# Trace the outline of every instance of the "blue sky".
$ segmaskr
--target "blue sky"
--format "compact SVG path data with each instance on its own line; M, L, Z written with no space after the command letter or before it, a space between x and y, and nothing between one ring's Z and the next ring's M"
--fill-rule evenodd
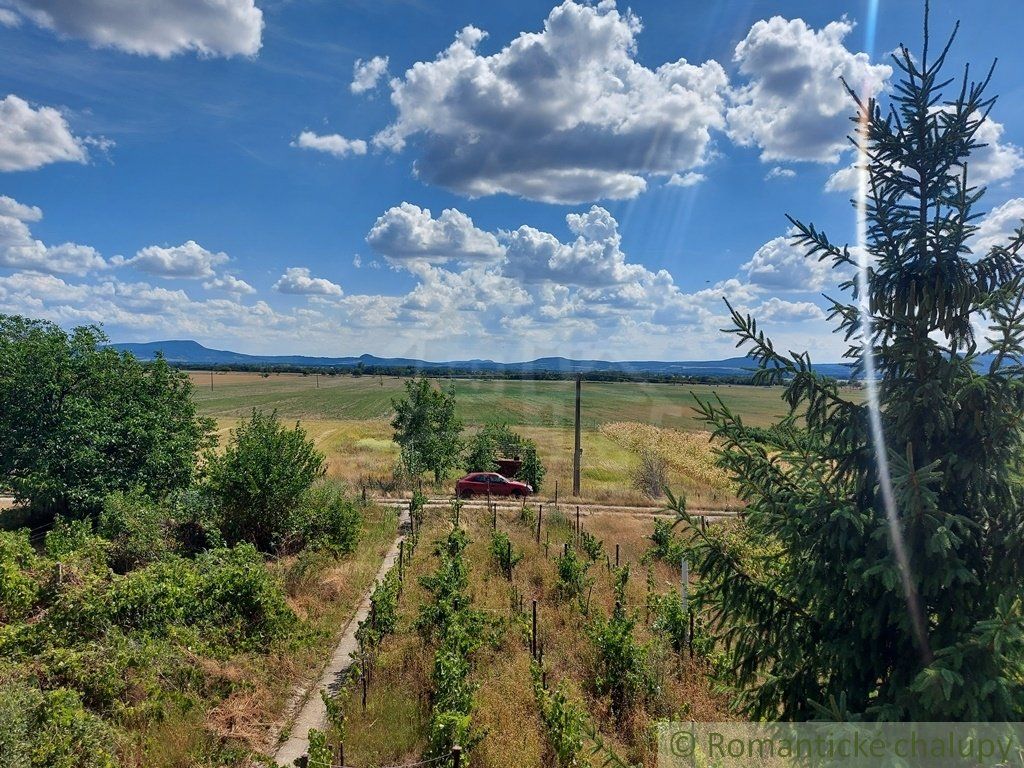
M337 2L324 0L0 0L0 310L51 319L67 326L99 321L117 341L182 338L253 353L361 354L512 360L552 354L613 359L701 359L731 355L722 295L759 317L781 344L833 361L843 348L824 320L822 292L834 292L835 276L805 259L786 241L786 212L814 222L842 241L853 233L846 142L850 107L837 75L884 95L894 80L887 52L903 42L919 50L923 9L915 1L880 0L873 41L869 2L735 1L602 3ZM992 91L1000 95L971 175L989 186L979 243L997 242L1024 214L1019 185L1024 158L1024 109L1019 2L979 0L965 19L950 64L951 76L967 60L979 71L1000 57ZM943 38L965 6L951 0L933 0L934 36Z

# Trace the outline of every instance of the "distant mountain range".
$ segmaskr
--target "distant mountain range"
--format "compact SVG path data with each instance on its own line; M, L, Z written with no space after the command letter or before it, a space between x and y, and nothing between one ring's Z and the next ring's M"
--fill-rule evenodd
M530 372L569 373L619 372L623 373L673 376L742 376L750 374L756 365L749 357L736 357L712 361L623 361L577 360L560 357L546 357L524 362L506 363L477 359L434 362L408 358L384 358L366 354L356 357L317 357L297 355L252 355L208 348L192 340L169 340L143 343L119 343L109 345L116 349L130 352L139 359L151 360L160 352L170 362L183 365L232 365L320 367L354 367L362 363L364 367L411 368L419 370L454 370L487 373L526 373ZM815 369L821 374L838 378L849 378L849 368L846 364L826 363L816 365Z

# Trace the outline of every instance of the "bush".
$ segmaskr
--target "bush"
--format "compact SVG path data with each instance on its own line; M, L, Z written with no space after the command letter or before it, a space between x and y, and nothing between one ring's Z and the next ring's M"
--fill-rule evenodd
M510 578L514 567L523 559L524 555L522 551L518 551L512 546L508 535L500 531L492 532L491 551L493 557L501 572Z
M341 486L333 483L323 482L312 487L305 495L295 511L294 518L289 525L295 537L300 540L302 546L327 551L339 555L354 551L361 534L363 519L362 510L357 503L344 497Z
M111 567L118 573L125 573L160 558L169 550L166 531L166 514L158 505L138 491L125 493L119 491L105 497L97 526L98 535L110 541L108 556Z
M31 545L27 531L8 532L0 531L0 622L9 622L25 616L35 603L39 592L39 584L30 572L39 565L38 559Z
M580 538L580 545L584 553L591 562L595 562L604 555L603 541L592 534L588 531L583 531Z
M647 648L638 642L633 635L636 619L628 614L621 603L617 603L610 618L597 617L588 630L596 653L596 666L593 679L596 694L610 696L612 710L616 717L621 717L638 693L650 691L652 684L647 664Z
M199 487L192 487L171 495L168 501L171 523L173 527L173 538L179 551L185 555L193 555L205 550L224 547L225 543L219 527L219 514L212 498Z
M634 468L632 472L632 487L650 498L658 498L662 496L667 483L667 463L664 457L656 451L648 447L643 447L640 452L638 464Z
M66 558L91 546L99 540L93 534L93 528L90 520L66 518L58 515L55 519L52 529L46 534L44 547L47 555L56 560Z
M556 560L557 574L558 578L556 586L556 593L563 598L571 598L580 597L590 582L587 575L590 564L585 562L577 556L575 550L570 547Z
M648 557L665 561L677 565L685 555L685 544L674 535L674 523L667 520L655 520L654 529L650 537L651 547L647 553Z
M23 682L9 680L0 684L0 765L16 768L116 768L118 763L111 751L114 740L112 731L97 717L84 709L77 693L66 689L60 689L44 692Z
M196 560L200 574L193 612L190 618L218 631L235 647L255 649L265 648L272 642L283 637L294 624L296 617L286 603L282 587L267 569L261 556L252 545L241 544L233 548L213 550L202 555Z
M283 428L275 413L268 414L254 409L250 419L243 422L233 431L223 454L208 456L208 489L221 509L221 529L228 543L249 542L265 553L274 550L293 532L292 520L295 509L314 481L325 474L324 458L298 424L292 429Z

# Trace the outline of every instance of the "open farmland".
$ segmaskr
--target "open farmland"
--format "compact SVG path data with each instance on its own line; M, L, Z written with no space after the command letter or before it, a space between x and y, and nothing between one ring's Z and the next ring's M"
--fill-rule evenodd
M214 373L212 391L210 372L193 372L189 375L196 387L195 398L204 414L220 417L246 417L252 408L276 408L281 418L309 420L348 420L387 419L391 413L391 399L404 393L404 379L390 377L272 374L266 378L254 373ZM593 430L609 422L632 421L683 430L699 430L705 428L693 410L693 395L705 399L716 395L753 426L765 426L786 412L778 389L736 385L686 385L624 382L583 382L583 429ZM573 427L573 381L435 379L440 385L455 387L458 417L468 426L478 426L495 419L503 419L516 426Z
M749 424L766 426L785 413L780 389L733 385L684 385L606 382L584 382L582 408L583 440L582 488L584 500L634 504L651 503L632 487L631 477L641 450L648 447L664 457L670 487L686 493L692 505L703 508L729 508L738 505L726 476L714 468L708 433L693 408L695 398L719 397ZM390 474L398 459L398 448L391 440L391 400L404 394L404 380L392 377L275 374L191 372L199 411L216 418L222 435L254 408L273 410L284 420L299 420L326 455L330 474L356 486ZM539 454L548 472L541 495L552 498L556 483L563 498L571 490L574 386L572 381L539 381L439 379L438 384L455 387L457 413L470 432L490 421L506 421L513 429L536 442Z

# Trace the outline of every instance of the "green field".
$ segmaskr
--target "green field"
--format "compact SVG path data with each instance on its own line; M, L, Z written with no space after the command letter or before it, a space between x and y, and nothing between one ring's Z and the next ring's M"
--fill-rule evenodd
M584 382L582 399L582 498L587 501L630 504L653 503L631 487L633 473L643 449L652 448L667 461L667 481L675 492L685 492L693 505L702 509L738 506L729 478L714 467L708 430L694 409L695 398L719 398L751 425L767 425L786 413L780 389L735 385L685 385L603 382ZM398 459L398 448L391 440L391 401L404 393L404 380L392 377L274 374L193 372L194 396L202 413L216 418L222 436L253 409L276 410L284 421L298 420L326 455L329 474L353 485L374 487L376 479L392 475ZM503 421L534 441L548 471L541 497L552 498L557 483L563 497L572 484L574 381L453 380L439 379L438 384L455 387L458 414L469 432L490 421Z
M391 417L391 399L403 393L404 381L393 377L309 376L282 373L265 378L253 373L214 373L212 391L210 373L192 373L196 387L195 398L204 414L222 418L245 417L253 408L276 409L282 418L309 420L377 420ZM717 394L727 405L752 425L767 425L786 412L780 389L735 385L688 385L604 382L584 382L582 420L584 429L595 429L609 422L629 421L682 430L698 430L706 428L694 412L694 396L707 399ZM458 415L468 427L500 419L514 425L537 427L572 427L574 383L570 381L538 381L442 379L439 383L456 387Z

